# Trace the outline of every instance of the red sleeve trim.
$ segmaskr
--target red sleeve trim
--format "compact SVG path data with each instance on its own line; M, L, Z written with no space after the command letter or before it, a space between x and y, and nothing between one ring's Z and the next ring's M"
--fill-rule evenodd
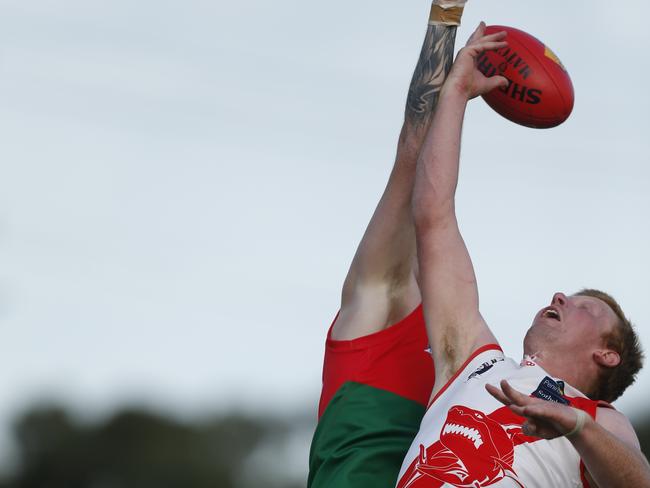
M436 394L432 400L429 403L427 408L430 408L433 403L443 394L453 381L464 371L471 361L472 361L479 355L484 352L491 350L497 350L503 352L501 347L497 344L488 344L479 348L471 354L467 360L463 364L449 380L445 384Z
M580 477L582 482L583 488L591 488L591 487L586 477L586 467L582 461L580 463Z
M600 408L615 409L615 407L609 403L602 400L592 401L594 405L593 412L589 412L595 421L597 413L597 409ZM580 475L583 487L584 488L591 488L591 487L586 476L587 471L584 463L581 459L580 464Z
M593 400L582 397L565 397L570 401L570 405L575 408L581 409L590 415L595 421L598 408L615 408L607 402ZM580 476L583 488L591 488L587 478L587 471L584 462L580 460L579 468Z

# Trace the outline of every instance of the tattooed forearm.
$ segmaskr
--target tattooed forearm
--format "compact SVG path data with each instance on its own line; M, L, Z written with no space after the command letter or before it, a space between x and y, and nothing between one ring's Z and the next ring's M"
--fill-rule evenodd
M419 59L413 75L408 95L406 109L406 120L416 126L425 125L429 120L438 100L439 94L447 74L451 67L453 60L454 45L457 28L453 26L437 25L430 25L427 32Z

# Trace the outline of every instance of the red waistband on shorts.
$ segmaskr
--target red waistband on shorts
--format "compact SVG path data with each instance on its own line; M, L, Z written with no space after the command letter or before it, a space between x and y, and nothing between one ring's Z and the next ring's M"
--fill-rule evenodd
M389 341L393 341L407 331L416 324L424 324L422 305L420 304L402 320L379 331L365 336L350 340L336 340L331 338L332 329L338 317L338 312L328 332L326 344L328 348L336 350L349 350L364 349L371 345L380 344ZM423 327L423 334L425 332Z

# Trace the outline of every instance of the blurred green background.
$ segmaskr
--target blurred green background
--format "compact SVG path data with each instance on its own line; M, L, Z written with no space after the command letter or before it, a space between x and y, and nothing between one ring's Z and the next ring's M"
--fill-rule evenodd
M306 465L295 469L292 460L294 453L306 450L315 422L314 415L295 413L286 418L246 416L234 413L193 420L184 420L138 408L120 410L104 420L89 422L79 418L61 406L50 405L34 407L17 417L12 430L17 450L14 462L5 464L0 483L1 488L188 488L249 488L262 486L272 488L298 488L306 485Z

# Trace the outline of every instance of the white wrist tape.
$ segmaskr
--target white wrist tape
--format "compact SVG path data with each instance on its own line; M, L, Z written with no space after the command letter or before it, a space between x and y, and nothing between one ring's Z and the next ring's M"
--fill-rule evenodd
M432 3L429 21L429 25L441 25L456 26L460 25L460 21L462 16L465 1L451 1L437 0Z
M563 435L568 438L578 435L582 430L586 421L587 415L584 411L579 409L573 408L577 415L576 424L574 428L569 432Z
M462 7L466 4L467 0L433 0L432 4L435 5L439 6L443 8Z

